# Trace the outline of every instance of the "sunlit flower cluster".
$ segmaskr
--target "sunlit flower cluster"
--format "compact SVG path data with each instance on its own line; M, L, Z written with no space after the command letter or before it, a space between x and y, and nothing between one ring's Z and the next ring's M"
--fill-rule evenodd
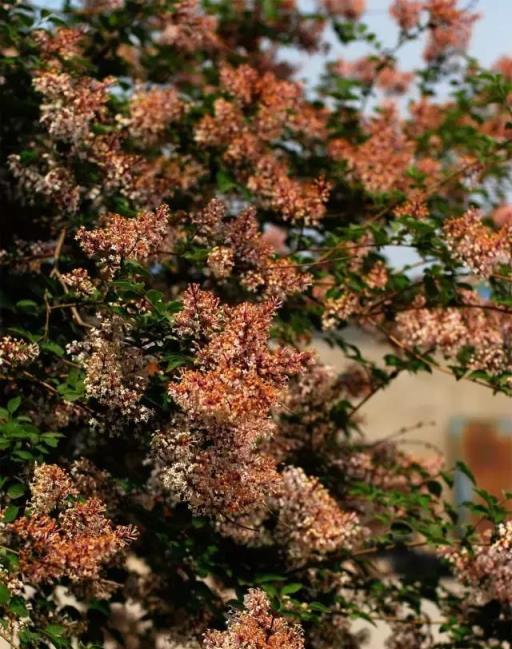
M304 649L304 640L300 626L289 621L273 612L268 598L262 590L251 589L244 599L244 610L233 612L228 622L228 627L226 631L209 631L205 634L203 645L204 649L278 649Z
M39 346L35 343L31 343L24 340L7 335L0 338L0 366L5 365L10 366L25 365L34 361L38 356L40 351Z
M446 55L452 51L459 52L464 52L469 44L473 24L478 17L477 13L473 15L468 8L457 8L457 0L426 0L425 7L430 14L429 33L429 39L423 56L429 61Z
M215 147L223 150L223 158L232 165L242 181L270 208L283 214L284 218L312 223L323 216L331 185L321 178L306 183L290 177L288 165L284 157L280 157L270 148L270 144L284 135L287 128L303 136L317 139L325 133L326 111L318 111L305 103L299 84L281 80L270 72L260 75L251 67L244 65L237 68L224 66L221 70L221 82L232 101L222 98L215 100L213 115L207 115L199 122L195 132L196 141L203 146ZM246 168L248 163L252 163L248 172Z
M84 39L84 33L82 29L63 27L59 27L52 33L42 30L35 33L34 37L40 48L42 57L47 62L51 69L58 70L62 65L61 61L66 61L82 54L82 43Z
M386 110L383 115L373 120L368 126L368 138L361 144L355 145L343 140L333 140L330 145L330 153L335 160L345 160L348 164L350 172L361 181L369 192L384 192L396 188L404 188L407 184L405 173L413 161L414 144L404 134L399 123L393 114Z
M416 27L419 21L424 4L423 0L393 0L389 10L392 17L397 22L401 29L408 31Z
M282 299L291 294L303 292L311 283L311 276L287 258L275 258L273 247L261 232L254 208L249 207L235 217L228 217L226 206L214 199L200 212L191 215L190 219L195 227L194 236L197 241L208 241L209 245L219 242L211 250L207 259L207 264L214 276L221 281L235 274L249 291Z
M95 290L95 286L86 269L82 268L76 268L69 272L62 274L62 279L71 292L75 293L80 296L85 297L90 296Z
M123 261L144 261L157 252L164 241L168 231L169 210L166 205L161 205L158 209L139 213L135 218L128 218L115 214L109 215L104 227L87 231L83 226L77 231L76 238L86 255L97 260L103 269L110 275L114 274L119 268Z
M104 515L105 505L94 497L84 501L77 499L77 492L69 475L62 469L54 465L42 465L37 468L31 486L32 498L28 515L9 525L8 530L16 538L19 545L20 572L32 583L51 582L65 576L73 582L87 582L93 592L100 596L107 592L110 585L101 578L102 569L114 560L138 535L132 526L116 526Z
M353 20L361 18L362 15L366 9L366 0L321 0L327 11L331 14Z
M184 114L185 106L174 88L157 88L141 89L134 93L130 101L129 116L125 123L128 128L130 135L138 145L152 145L165 133L165 129L173 122L177 121Z
M274 433L274 425L270 418L270 410L283 400L288 376L298 373L308 355L285 348L270 348L268 343L269 331L277 306L275 301L254 304L246 303L231 307L221 305L213 295L192 284L184 295L184 307L176 319L176 330L181 336L193 338L197 368L184 370L177 381L169 384L169 393L185 415L155 437L154 443L160 477L164 485L186 500L195 508L215 515L233 513L240 514L263 501L276 481L275 461L266 454L258 452L257 444Z
M507 315L483 300L471 294L461 294L459 307L428 308L423 297L418 297L413 308L398 314L396 318L397 332L398 337L409 348L417 346L428 351L439 349L447 358L455 358L459 353L467 351L465 362L470 369L484 369L492 374L499 374L510 370L510 325Z
M81 77L75 78L64 72L43 72L32 81L36 90L43 95L43 102L41 106L41 122L48 130L49 134L57 139L79 144L88 138L93 121L101 119L105 114L109 86L112 84L112 79L108 78L101 82L89 77Z
M218 46L218 37L215 32L216 24L215 17L202 14L198 0L180 0L173 6L173 11L164 15L159 26L161 31L159 40L162 45L171 46L181 51L190 52L200 49L208 49Z
M484 276L492 275L501 264L510 263L512 250L510 224L506 224L498 231L494 231L483 223L481 215L478 211L470 209L463 216L450 219L445 222L443 229L447 245L454 257L468 267L472 272Z
M456 574L465 584L474 588L477 599L486 601L496 599L508 605L512 602L512 523L508 522L498 525L494 539L489 532L484 535L483 542L469 551L467 547L458 548L442 548L440 552L451 564Z
M318 479L307 476L302 469L295 467L288 467L283 472L279 491L276 500L278 515L275 537L286 549L289 560L293 563L303 564L314 558L339 550L349 551L362 540L363 532L356 514L342 511L336 502Z

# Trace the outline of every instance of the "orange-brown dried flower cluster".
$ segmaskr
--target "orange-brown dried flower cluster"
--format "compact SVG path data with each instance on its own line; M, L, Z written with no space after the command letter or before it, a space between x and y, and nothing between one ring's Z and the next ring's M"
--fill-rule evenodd
M366 0L322 0L322 3L329 13L336 16L341 16L350 20L360 19L366 9Z
M62 66L62 62L72 59L82 54L82 42L84 39L84 30L77 28L59 27L52 33L43 30L35 32L34 37L40 49L42 58L48 65L51 70L59 70Z
M429 13L429 37L424 53L424 57L428 61L442 57L452 52L462 52L466 50L470 40L473 24L478 18L478 14L472 14L468 8L457 8L457 0L426 0L425 8Z
M512 251L511 242L512 233L510 224L506 223L496 232L483 224L481 215L477 210L471 209L460 217L450 219L446 221L443 227L446 243L452 254L457 260L465 264L471 271L484 277L492 275L501 264L510 264Z
M371 192L384 192L394 189L407 188L408 182L404 172L413 164L414 143L406 137L394 112L386 110L383 115L372 120L367 127L368 137L361 145L353 145L344 140L333 140L330 145L330 154L336 160L347 160L350 172Z
M283 258L275 258L272 244L268 242L261 232L254 208L249 207L233 218L227 218L226 206L214 198L202 212L191 215L195 240L214 246L208 255L207 264L215 277L222 280L235 275L242 285L251 292L261 293L266 297L275 297L282 299L291 294L303 292L311 283L311 277L290 260Z
M126 218L116 214L108 215L105 227L87 231L83 226L79 228L76 234L76 238L87 257L95 258L108 275L115 274L123 261L145 261L160 249L168 233L169 211L167 205L161 205L158 209L139 213L135 218Z
M162 45L171 46L182 52L192 53L198 50L206 50L218 47L220 44L215 30L217 23L215 17L201 13L199 0L178 0L170 13L166 12L158 21L160 32L159 40Z
M300 181L290 177L287 160L272 149L271 144L286 136L286 129L305 138L319 139L324 135L327 114L307 105L302 96L302 90L298 84L278 79L271 71L260 75L257 71L245 64L235 69L225 65L221 70L221 84L231 99L219 98L214 103L214 114L204 116L195 129L195 138L200 145L221 149L224 160L232 166L240 179L270 208L282 214L284 218L311 223L318 221L325 214L325 204L330 194L330 184L320 178L314 181Z
M72 77L64 72L43 72L32 81L36 90L43 95L43 102L41 106L41 123L45 126L52 137L77 144L81 144L88 139L93 121L101 119L105 114L108 97L108 89L114 80L108 78L101 82L90 77Z
M129 116L125 122L131 137L135 140L137 144L142 146L153 145L164 135L168 126L181 118L185 111L185 104L180 99L177 92L174 88L163 88L155 87L148 90L140 89L135 92L130 101Z
M94 293L95 289L95 286L87 270L83 268L76 268L69 272L62 274L62 279L70 291L75 293L80 296L87 297Z
M283 400L288 377L299 372L307 355L283 347L270 348L268 339L271 324L278 305L275 300L256 304L246 303L230 307L221 305L215 296L192 284L184 294L184 307L176 319L176 330L182 337L190 337L195 350L197 368L184 370L178 381L169 385L169 393L185 413L166 430L157 435L154 442L160 479L173 492L190 503L193 508L219 517L240 514L260 504L273 489L277 479L274 459L258 450L258 442L273 435L274 427L269 411Z
M428 308L422 295L416 299L411 309L398 314L396 318L396 332L399 339L408 347L417 346L426 350L438 349L448 358L455 357L464 350L470 352L466 362L470 369L480 369L496 375L511 370L511 328L508 315L499 309L470 293L460 296L460 307Z
M16 539L19 549L19 567L22 574L32 583L51 582L66 576L73 583L85 583L100 597L110 585L101 578L103 569L116 558L138 536L133 526L114 526L105 515L105 505L96 498L89 498L83 501L78 498L78 493L69 475L57 465L41 465L35 469L31 489L32 497L28 514L9 525L7 529Z
M394 0L390 7L389 11L391 16L397 22L401 29L408 31L416 27L419 22L422 11L424 7L424 2L421 0Z
M304 649L304 641L302 631L299 625L290 622L272 611L270 603L265 593L261 590L251 589L244 599L244 610L234 612L231 616L226 631L208 631L205 635L203 643L204 649Z

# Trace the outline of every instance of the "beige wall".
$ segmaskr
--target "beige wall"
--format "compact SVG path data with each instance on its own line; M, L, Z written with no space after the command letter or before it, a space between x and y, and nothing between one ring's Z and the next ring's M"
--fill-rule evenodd
M394 433L404 427L414 427L417 423L432 424L409 432L403 436L404 440L414 440L425 441L436 446L452 461L448 434L451 419L455 417L482 418L512 418L512 399L503 395L493 395L492 390L466 380L457 381L450 376L433 369L433 375L424 372L417 374L403 373L394 380L391 385L376 394L363 406L359 412L363 419L361 427L370 439L378 439ZM347 363L341 351L331 348L325 344L318 342L317 348L322 361L338 369L344 367ZM385 354L390 353L390 348L362 338L359 343L365 356L374 361L381 360ZM423 454L427 451L419 445L413 444L409 448ZM384 368L384 360L380 364Z

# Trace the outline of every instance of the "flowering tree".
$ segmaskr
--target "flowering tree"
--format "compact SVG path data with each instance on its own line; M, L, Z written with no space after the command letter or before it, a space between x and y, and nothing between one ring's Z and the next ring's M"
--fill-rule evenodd
M192 649L331 649L360 646L362 638L351 629L354 619L389 623L388 649L509 647L512 634L512 524L507 521L507 494L500 500L475 486L479 500L465 504L472 516L462 518L449 502L453 472L437 460L418 461L403 451L398 437L367 442L359 415L361 406L403 372L443 372L503 394L512 394L512 209L505 204L510 175L512 60L502 58L490 72L465 53L476 14L452 0L394 0L389 6L399 34L397 44L384 43L364 25L365 0L320 0L306 12L293 0L88 0L51 11L15 0L0 4L1 210L3 217L0 447L1 457L0 635L12 646L57 647L135 646ZM426 577L385 571L379 554L418 546L438 557ZM303 89L282 52L289 48L325 53L326 71L315 88ZM424 67L414 73L397 68L401 45L417 38L425 42ZM340 375L321 364L313 349L319 338L342 351L348 362ZM389 347L386 357L377 364L352 342L357 327ZM415 275L390 263L385 252L390 245L412 248L419 257ZM364 42L369 53L358 61L337 60L325 45L336 37L341 45Z

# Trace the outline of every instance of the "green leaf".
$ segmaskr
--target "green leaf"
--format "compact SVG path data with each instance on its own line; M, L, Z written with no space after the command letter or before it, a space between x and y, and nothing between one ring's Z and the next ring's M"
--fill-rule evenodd
M45 351L52 353L59 357L64 357L65 351L60 345L55 342L51 341L44 341L39 344L40 348Z
M4 523L9 523L13 522L16 518L19 512L19 507L13 505L9 505L6 509L4 513L3 519Z
M455 465L456 470L460 471L462 473L468 477L473 484L476 484L476 480L473 474L466 464L462 461L457 461Z
M6 585L4 583L0 582L0 605L5 605L10 599L10 592Z
M23 484L19 483L14 483L9 487L7 491L7 494L11 499L15 499L21 497L25 492L25 487Z
M293 594L297 592L303 588L303 584L299 583L292 583L285 585L281 590L281 595L289 595Z
M14 414L16 412L19 407L21 403L21 398L22 397L18 396L17 397L10 399L7 405L7 409L10 414Z
M35 301L27 299L23 299L16 303L16 310L27 313L36 314L39 309L39 305Z

